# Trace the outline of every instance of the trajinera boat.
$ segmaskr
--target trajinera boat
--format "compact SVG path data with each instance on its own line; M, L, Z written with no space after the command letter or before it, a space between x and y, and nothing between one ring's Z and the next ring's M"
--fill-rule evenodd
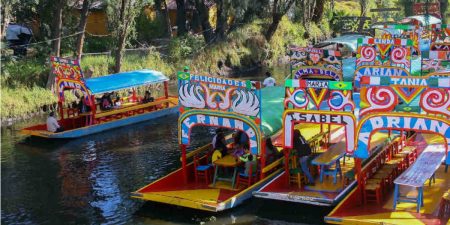
M168 78L160 72L147 69L108 75L100 77L85 79L78 60L74 60L55 57L51 57L52 72L55 74L55 91L58 97L59 125L63 127L63 132L49 132L45 123L25 128L21 130L22 133L45 138L75 138L107 130L164 116L178 112L178 107L177 98L169 96L168 91ZM159 93L153 93L153 96L147 98L138 96L137 91L138 87L152 88L159 92L163 88L161 96L157 96ZM76 105L66 101L65 95L77 93L80 102ZM117 91L126 90L130 95L126 97L115 97L113 104L111 97L106 98L106 95L112 95ZM104 100L108 100L109 104L105 109L102 106ZM99 95L103 95L102 100L97 102Z
M428 58L422 61L422 77L408 75L384 77L370 75L361 77L361 99L365 99L361 105L362 116L355 134L357 144L354 156L356 161L366 161L356 170L357 178L357 185L325 218L325 222L337 224L447 224L450 216L450 177L447 172L450 164L450 110L450 48L450 31L445 24L432 25L431 33L432 41ZM386 130L390 133L399 132L399 137L389 144L374 151L367 144L379 130ZM384 96L382 102L379 96Z
M181 153L181 168L132 193L133 198L215 212L233 208L252 196L252 192L258 189L281 171L282 154L278 154L278 149L269 143L280 136L276 133L280 130L283 107L284 88L280 86L261 88L261 82L190 74L181 72L178 76L178 90L181 115L178 121L178 136ZM189 152L185 151L189 145L192 128L198 126L213 127L235 131L239 131L247 137L243 144L253 159L254 164L247 168L248 162L243 162L233 153L219 152L210 143ZM225 130L225 137L228 148L235 148L239 146L236 141L230 144L230 138ZM214 139L221 139L218 134ZM244 171L239 173L241 166Z

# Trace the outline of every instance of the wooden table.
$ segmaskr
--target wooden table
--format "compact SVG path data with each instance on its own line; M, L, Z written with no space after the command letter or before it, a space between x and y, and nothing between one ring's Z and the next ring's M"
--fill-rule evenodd
M393 209L395 210L398 202L411 202L417 204L417 212L419 212L420 208L423 204L423 186L425 182L433 176L435 172L439 167L444 159L445 155L445 147L442 145L428 145L412 166L402 173L399 177L394 180L395 187L394 192L394 198ZM399 193L399 186L402 185L417 188L418 190L418 194L416 198L400 198Z
M346 150L346 142L345 144L344 140L333 145L326 151L315 158L312 162L313 165L317 165L320 166L320 182L323 182L323 175L325 174L329 174L333 176L333 183L337 183L337 172L342 173L342 171L340 165L340 159L345 156ZM335 165L335 170L334 170L329 173L325 171L325 167L333 165L334 163ZM341 176L342 178L342 174L340 174Z
M213 181L213 185L214 187L217 180L230 181L232 184L232 188L234 188L235 181L237 173L238 167L238 165L242 163L239 159L231 155L227 155L222 158L215 161L213 163L215 166L215 171ZM231 179L230 178L218 177L218 169L219 167L223 167L228 168L232 167L234 168L233 173L233 175Z

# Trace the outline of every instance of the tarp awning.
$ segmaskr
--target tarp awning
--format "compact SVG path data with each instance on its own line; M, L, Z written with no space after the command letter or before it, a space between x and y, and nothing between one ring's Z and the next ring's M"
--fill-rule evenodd
M86 85L90 90L94 94L99 94L107 92L110 92L122 89L140 86L167 81L169 80L165 75L158 71L151 70L147 69L142 69L144 70L139 70L108 75L94 78L86 79Z
M261 96L262 100L261 107L262 108L261 121L262 130L265 136L269 137L274 134L281 129L282 125L282 116L284 109L284 100L285 90L284 86L275 86L273 87L266 87L261 90Z
M421 24L421 26L437 24L440 24L442 22L441 19L435 17L430 15L428 15L428 19L425 15L414 15L416 16L412 16L406 17L404 20L406 21L400 21L403 22L407 22L408 19L413 19L419 21Z
M334 38L321 42L322 43L331 43L342 44L348 47L353 51L351 52L356 52L358 38L364 38L368 37L368 36L360 34L351 34L347 35L344 35Z

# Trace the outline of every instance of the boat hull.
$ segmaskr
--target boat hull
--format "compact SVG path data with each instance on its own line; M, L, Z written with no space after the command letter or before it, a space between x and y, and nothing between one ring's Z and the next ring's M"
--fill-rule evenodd
M198 200L194 200L184 197L190 195L189 190L179 191L178 194L166 194L171 191L165 192L152 192L148 193L137 191L132 193L131 197L143 200L168 204L190 208L207 211L216 212L222 211L233 208L241 204L245 201L251 198L253 192L259 189L266 184L283 170L280 169L273 172L273 173L249 187L238 192L220 203L216 202L208 202L206 199L202 201ZM182 174L182 169L178 169L172 173L149 185L156 184L167 178L169 179L165 180L169 182L170 177L178 177L178 175ZM213 189L209 191L215 191Z
M55 139L76 138L92 134L101 132L112 129L129 125L153 119L174 114L178 112L178 106L171 107L147 113L132 116L119 119L90 126L69 130L63 132L55 133L49 132L45 130L39 130L23 129L21 132L28 135L43 137L44 138Z

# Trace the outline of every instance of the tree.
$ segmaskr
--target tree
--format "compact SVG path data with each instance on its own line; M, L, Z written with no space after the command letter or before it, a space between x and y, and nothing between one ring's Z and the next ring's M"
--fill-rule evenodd
M52 33L54 38L52 51L54 55L59 57L60 56L61 44L61 34L63 21L62 17L63 11L63 9L66 3L66 0L56 0L55 9L55 21L53 27L53 31Z
M361 17L365 17L367 15L369 0L359 0L361 13L360 15Z
M316 24L320 23L320 22L322 19L324 11L324 7L325 3L326 0L316 0L316 2L313 13L312 17L312 21L316 23Z
M226 37L226 32L228 24L227 25L228 13L228 8L229 8L226 2L228 0L215 0L217 9L217 11L216 30L215 31L216 41L220 41L225 39Z
M134 30L134 25L136 17L142 9L143 5L143 0L119 0L114 0L108 6L108 17L110 18L111 24L110 22L113 37L116 39L116 47L114 56L115 58L115 62L114 71L117 73L121 71L121 67L123 55L124 50L129 36Z
M6 33L6 28L10 21L12 16L12 6L18 1L16 0L5 0L2 5L0 14L2 15L1 18L1 24L0 37L3 41L3 39Z
M186 20L186 13L185 0L176 0L177 10L176 25L177 23L177 35L180 36L184 35L187 33Z
M89 15L90 0L84 0L82 6L81 14L80 15L80 19L77 31L81 33L78 34L77 41L76 51L77 57L78 59L82 59L81 58L84 42L86 25L87 23L88 13Z
M202 33L204 37L206 43L210 43L214 38L214 34L211 26L209 20L209 10L207 6L205 4L204 0L194 0L195 8L196 8L195 12L201 24L202 29Z
M279 23L283 17L291 7L296 0L273 0L272 11L272 22L266 32L265 35L267 41L270 41L278 27Z

